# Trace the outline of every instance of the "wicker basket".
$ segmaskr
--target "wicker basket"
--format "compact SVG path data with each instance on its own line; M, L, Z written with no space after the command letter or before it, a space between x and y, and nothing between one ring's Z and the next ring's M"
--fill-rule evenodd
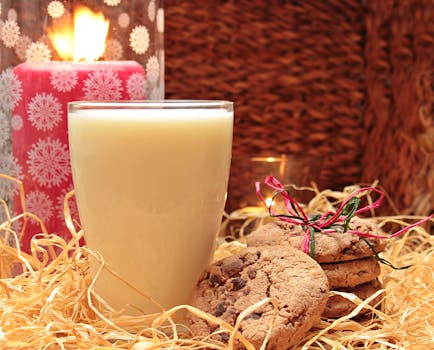
M345 185L378 179L401 213L427 214L434 209L434 60L434 6L432 0L341 0L273 1L233 0L187 1L165 0L166 98L230 99L236 102L236 113L233 154L236 158L272 154L296 155L310 159L314 157L321 159L321 171L318 180L320 187L340 188ZM235 191L245 175L233 163L230 191Z

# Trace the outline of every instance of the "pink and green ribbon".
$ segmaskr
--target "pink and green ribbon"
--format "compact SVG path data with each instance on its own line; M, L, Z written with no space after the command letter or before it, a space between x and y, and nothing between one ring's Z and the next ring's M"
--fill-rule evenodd
M275 191L273 199L278 195L282 195L284 204L288 214L278 214L273 210L271 205L267 205L260 189L261 183L256 181L256 192L258 196L267 208L271 216L292 224L300 225L304 229L303 251L311 256L314 256L315 244L315 233L347 232L364 238L387 239L393 238L403 234L412 228L430 220L433 216L433 214L415 223L411 224L392 234L386 236L373 234L356 230L349 229L350 220L355 216L380 207L385 197L384 193L378 189L373 187L364 187L355 191L344 200L335 212L329 211L321 215L310 217L304 212L300 204L295 200L278 180L272 176L268 176L263 183ZM375 192L380 196L373 203L359 208L360 202L360 196L369 192ZM371 250L373 245L370 245Z

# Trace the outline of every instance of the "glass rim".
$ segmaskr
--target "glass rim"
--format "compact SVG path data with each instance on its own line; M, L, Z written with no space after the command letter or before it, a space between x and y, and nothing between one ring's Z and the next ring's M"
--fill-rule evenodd
M233 111L233 102L225 100L188 100L174 99L172 100L130 100L108 101L74 101L68 102L68 111L73 112L78 110L93 109L101 109L99 110L108 109L161 109L224 109L229 111Z

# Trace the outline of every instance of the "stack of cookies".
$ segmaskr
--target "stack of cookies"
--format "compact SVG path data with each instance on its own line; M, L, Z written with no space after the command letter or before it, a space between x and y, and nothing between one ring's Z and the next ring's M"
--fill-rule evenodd
M338 295L329 296L329 289L352 293L364 300L382 287L377 278L380 272L380 267L373 250L380 253L385 247L385 240L363 238L347 232L315 233L315 249L313 258L302 251L304 232L300 225L295 225L280 221L275 221L262 226L247 236L248 247L233 255L212 264L202 274L193 291L189 304L221 320L221 321L188 313L186 317L193 336L201 336L221 344L229 344L231 332L224 324L234 326L239 325L238 329L243 338L237 336L233 344L235 349L244 349L246 340L259 349L266 340L266 349L289 349L301 341L311 327L322 317L337 318L349 313L357 306L352 302ZM355 217L350 222L350 229L382 236L382 230L372 221ZM278 302L261 303L268 298Z
M357 235L346 232L334 232L330 233L315 233L314 252L313 257L320 265L326 274L331 290L352 293L364 300L380 289L381 285L377 278L380 273L380 265L373 253L385 250L386 241L381 239L363 238ZM302 251L304 232L300 225L296 225L281 221L275 221L261 227L247 236L247 245L251 247L257 247L271 245L278 245L283 246L288 244L292 247ZM338 318L351 312L357 306L347 299L338 295L330 296L322 316L329 318ZM349 229L379 235L384 235L381 229L372 220L355 217L350 221ZM375 300L370 304L375 304L379 300ZM365 308L361 313L369 311Z

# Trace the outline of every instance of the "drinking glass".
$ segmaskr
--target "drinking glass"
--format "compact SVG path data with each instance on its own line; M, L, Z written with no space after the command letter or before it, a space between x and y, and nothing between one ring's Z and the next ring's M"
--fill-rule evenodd
M72 171L79 212L87 244L91 249L99 251L108 265L122 277L143 293L151 297L164 308L186 303L190 293L201 272L210 261L223 212L231 159L233 124L233 102L223 101L167 100L161 101L77 102L68 103L68 124ZM157 307L106 271L97 279L96 292L117 309L129 303L145 313L159 311Z

